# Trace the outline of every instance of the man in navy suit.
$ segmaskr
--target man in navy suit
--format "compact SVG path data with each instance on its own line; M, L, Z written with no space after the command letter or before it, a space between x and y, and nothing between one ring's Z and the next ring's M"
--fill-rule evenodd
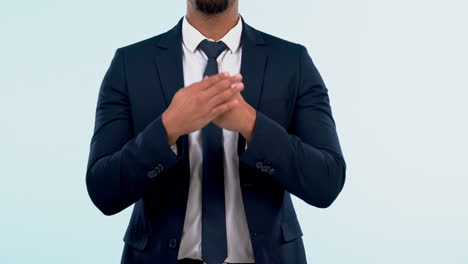
M134 204L131 218L124 236L122 263L219 263L298 264L307 263L302 238L303 234L291 200L290 193L317 208L328 208L340 193L345 181L346 164L341 149L326 87L305 47L259 31L247 24L239 14L237 0L188 0L186 15L169 31L139 42L117 49L100 87L97 103L94 132L91 141L86 177L88 192L93 203L106 215L113 215Z

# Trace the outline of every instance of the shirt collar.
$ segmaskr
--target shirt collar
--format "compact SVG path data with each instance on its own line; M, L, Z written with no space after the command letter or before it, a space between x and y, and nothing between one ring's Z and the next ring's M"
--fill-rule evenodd
M208 38L203 35L194 27L190 24L185 15L182 24L182 40L184 44L191 52L195 52L199 44L202 40L207 39L213 41L213 39ZM220 40L224 42L232 52L236 52L240 46L242 29L242 23L240 15L237 24L226 33Z

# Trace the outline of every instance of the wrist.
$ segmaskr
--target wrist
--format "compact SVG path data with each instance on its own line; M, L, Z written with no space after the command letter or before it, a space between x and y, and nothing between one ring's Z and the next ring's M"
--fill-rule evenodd
M247 143L250 143L251 138L254 132L255 127L256 115L256 111L254 108L250 107L249 109L250 109L247 115L246 114L245 122L243 126L243 128L241 132L242 136L246 139Z
M170 113L169 114L166 110L162 115L162 120L163 126L165 130L166 136L170 146L171 146L176 143L177 140L180 136L173 121L174 119L171 118Z

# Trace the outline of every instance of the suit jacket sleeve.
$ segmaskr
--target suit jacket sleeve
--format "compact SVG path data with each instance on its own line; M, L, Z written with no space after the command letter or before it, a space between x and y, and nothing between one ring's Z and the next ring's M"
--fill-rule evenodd
M125 75L124 51L120 48L115 51L114 56L101 84L98 96L96 111L94 132L91 140L89 157L87 166L86 179L87 190L93 203L106 215L118 213L138 200L147 192L152 182L178 163L180 159L174 152L169 144L160 114L137 135L133 135L129 101Z
M304 46L300 45L300 60L298 89L290 133L282 126L258 110L253 134L249 143L249 148L239 156L239 160L251 167L260 170L265 177L271 177L286 190L311 205L322 208L329 207L341 191L345 181L346 164L341 149L330 105L327 89L307 50ZM269 166L270 170L263 170L264 165ZM273 139L276 144L271 144Z

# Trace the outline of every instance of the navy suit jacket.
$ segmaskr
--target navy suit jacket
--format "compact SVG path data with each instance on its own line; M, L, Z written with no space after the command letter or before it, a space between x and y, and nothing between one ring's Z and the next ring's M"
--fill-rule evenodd
M241 93L247 103L257 110L254 133L245 152L245 139L239 133L239 171L242 196L256 263L261 264L302 264L306 262L301 229L291 199L291 193L314 207L325 208L330 206L342 189L345 179L346 166L339 142L326 88L305 47L259 31L250 26L243 20L241 72L245 88ZM187 133L177 140L177 156L172 150L167 139L161 117L178 89L184 86L181 43L181 30L182 18L177 25L165 33L117 49L101 84L97 102L94 131L91 141L86 177L87 190L92 201L105 215L113 215L134 204L129 224L123 237L124 243L121 263L176 263L182 233L190 180L188 138Z

